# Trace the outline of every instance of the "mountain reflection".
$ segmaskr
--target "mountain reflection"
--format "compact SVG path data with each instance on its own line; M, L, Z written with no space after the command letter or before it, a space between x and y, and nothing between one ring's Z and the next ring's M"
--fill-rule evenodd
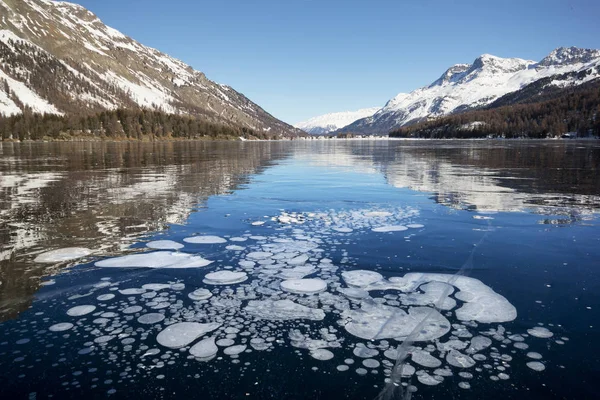
M310 142L296 152L296 156L318 166L337 167L363 173L382 173L390 185L433 194L435 202L459 209L474 209L482 211L528 211L540 213L567 215L562 221L571 221L581 214L600 211L600 143L592 141L413 141L357 140L353 141L331 141L315 144Z
M52 267L33 263L36 254L50 249L75 246L88 247L100 254L116 252L127 247L142 235L165 228L170 224L183 223L196 206L210 196L228 193L247 181L247 177L269 165L275 157L281 157L283 143L272 142L252 143L180 142L148 143L89 143L0 143L0 321L13 317L26 308L40 285L40 278L52 272Z

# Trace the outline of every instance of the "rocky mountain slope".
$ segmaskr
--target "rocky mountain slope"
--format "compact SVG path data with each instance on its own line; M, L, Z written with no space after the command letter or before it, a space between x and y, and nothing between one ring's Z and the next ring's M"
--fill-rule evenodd
M293 125L296 127L310 134L327 134L350 124L359 119L371 116L381 109L379 107L375 107L373 108L367 108L354 111L331 113L315 117L303 122Z
M249 128L256 131L285 136L303 134L299 130L275 118L243 95L230 87L213 82L201 72L157 50L145 46L107 26L92 13L83 7L72 3L44 0L0 0L0 115L15 115L27 110L38 113L67 114L95 113L116 108L147 108L170 113L201 117L207 121Z
M513 58L501 58L486 54L479 57L471 64L459 64L450 68L438 79L430 85L408 93L402 93L387 102L383 108L372 116L358 120L339 131L343 132L374 134L384 134L394 129L441 116L479 108L489 105L510 93L515 93L527 86L529 91L524 97L536 95L530 89L537 86L537 91L580 85L600 77L600 50L572 48L557 48L540 62ZM539 81L539 85L531 85Z

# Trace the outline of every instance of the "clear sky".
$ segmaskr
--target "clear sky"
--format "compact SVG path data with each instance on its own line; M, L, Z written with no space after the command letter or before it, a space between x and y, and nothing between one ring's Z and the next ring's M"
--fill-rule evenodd
M232 86L278 118L290 123L296 123L321 114L383 105L398 93L410 91L434 81L451 65L471 62L480 54L487 53L503 57L516 57L539 60L558 46L600 48L600 0L412 0L373 0L369 1L331 0L71 0L81 4L95 13L107 24L144 44L158 49L180 59L206 74L209 79Z

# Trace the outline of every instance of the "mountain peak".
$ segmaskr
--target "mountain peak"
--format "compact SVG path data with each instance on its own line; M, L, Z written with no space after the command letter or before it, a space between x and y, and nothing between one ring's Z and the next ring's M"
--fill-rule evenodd
M483 54L475 59L471 67L470 71L479 70L488 70L493 73L513 73L525 69L530 65L536 62L517 58L503 58L488 54Z
M306 121L297 124L294 126L311 134L325 134L344 127L359 119L371 116L381 109L379 107L375 107L373 108L366 108L355 111L351 111L332 113L314 117Z
M542 59L538 65L543 66L555 66L570 65L580 63L586 63L591 61L595 58L600 57L600 50L580 48L574 46L570 47L560 47L552 51L549 55Z

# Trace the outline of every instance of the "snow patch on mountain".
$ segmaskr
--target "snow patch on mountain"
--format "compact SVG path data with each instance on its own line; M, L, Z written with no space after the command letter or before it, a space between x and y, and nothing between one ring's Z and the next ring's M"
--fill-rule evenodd
M325 134L344 127L359 119L367 117L372 115L380 109L380 107L376 107L372 108L366 108L355 111L351 111L332 113L314 117L306 121L297 124L294 126L311 134Z
M438 79L428 86L417 89L409 93L401 93L387 102L383 108L373 115L356 121L342 129L343 132L374 133L382 134L399 127L420 121L487 105L507 94L521 89L525 86L540 79L570 73L575 74L555 80L557 86L564 86L580 84L599 77L598 64L600 60L600 50L572 48L558 48L540 62L515 58L502 58L487 54L481 55L471 64L458 64L450 68Z

